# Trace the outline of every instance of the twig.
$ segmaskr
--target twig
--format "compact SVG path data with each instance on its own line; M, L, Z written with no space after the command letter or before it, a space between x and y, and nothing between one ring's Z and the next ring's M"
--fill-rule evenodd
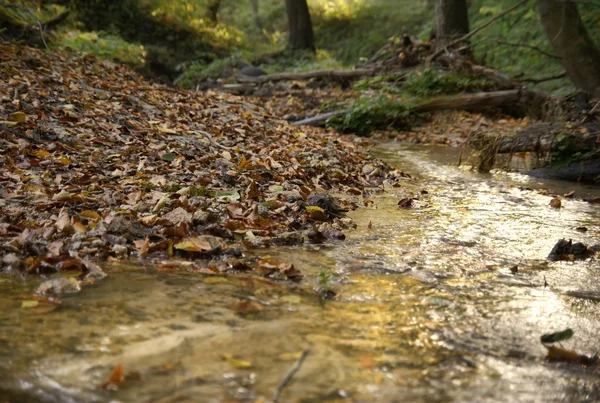
M282 392L284 388L294 375L300 368L302 364L309 352L309 350L304 350L301 355L286 375L279 384L276 390L275 394L273 398L273 403L278 403Z
M200 134L204 136L208 139L211 144L218 148L225 150L230 151L230 148L220 144L216 142L208 132L200 130L195 130L191 133Z
M563 59L561 57L554 54L552 54L543 50L538 47L530 45L517 43L505 42L506 41L493 40L493 42L497 44L515 47L521 47L526 48L537 51L538 52L550 58L551 58L559 60Z
M485 28L504 16L509 13L526 3L529 0L522 0L520 2L492 18L465 35L453 41L445 47L440 49L435 52L428 58L428 62L432 62L434 60L443 53L446 49L451 47L470 38Z
M41 22L38 18L37 22L39 29L40 35L43 43L46 49L48 49L48 46L45 39L43 31L43 27Z
M550 76L539 78L526 78L519 80L523 82L537 83L541 83L554 80L559 79L566 77L566 72L563 72L558 74Z

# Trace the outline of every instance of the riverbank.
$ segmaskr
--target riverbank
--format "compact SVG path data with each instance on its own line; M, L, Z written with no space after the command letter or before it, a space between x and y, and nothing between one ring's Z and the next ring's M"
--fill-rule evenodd
M194 92L153 85L127 68L88 56L74 56L3 43L1 47L0 94L0 183L0 237L3 272L49 273L76 269L88 274L100 270L91 261L155 258L160 262L179 261L187 270L212 271L262 269L261 273L291 279L298 275L290 265L273 262L240 262L244 249L262 248L274 244L294 244L342 238L342 230L353 226L352 221L321 206L306 207L310 196L334 191L354 195L338 202L340 211L356 209L365 188L380 186L384 181L397 186L407 177L363 152L358 140L318 129L293 127L240 97L223 94ZM210 258L227 256L208 265Z

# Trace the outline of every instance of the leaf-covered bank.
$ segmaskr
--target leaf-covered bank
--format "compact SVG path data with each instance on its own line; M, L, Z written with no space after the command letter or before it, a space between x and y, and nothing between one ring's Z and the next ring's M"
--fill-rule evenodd
M389 167L359 151L351 139L316 129L294 127L267 115L261 107L231 95L190 92L151 85L127 68L91 58L52 53L5 43L1 45L0 98L0 232L3 271L43 273L75 269L91 272L92 260L155 257L162 261L185 258L185 262L175 263L188 268L215 271L259 267L262 274L292 278L298 275L293 268L273 261L252 263L237 260L246 248L337 239L352 222L321 203L310 203L309 196L333 190L360 195L364 187L379 186L386 178L394 182L402 179L400 173L389 172ZM343 201L339 211L355 208L355 201ZM227 255L229 259L216 259L211 266L201 259Z

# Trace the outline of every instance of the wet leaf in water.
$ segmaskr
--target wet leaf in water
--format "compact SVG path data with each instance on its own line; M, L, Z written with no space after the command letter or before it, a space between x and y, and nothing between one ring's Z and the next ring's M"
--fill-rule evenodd
M598 356L589 357L585 355L580 354L574 351L565 349L560 347L552 346L546 346L548 351L547 356L548 361L559 361L576 363L586 365L594 365L598 363Z
M407 197L402 199L396 204L401 208L411 208L413 205L413 199L409 197Z
M541 342L544 343L552 343L565 341L569 339L573 336L574 333L572 329L568 328L562 331L549 334L545 334L541 336Z
M226 354L222 356L231 366L237 369L251 369L253 366L252 362L248 360L245 360L236 358L229 354Z
M39 301L33 300L24 300L26 301L22 301L21 308L25 308L25 309L29 308L33 308L38 306L39 305Z
M560 208L562 207L562 203L560 198L556 197L554 197L550 202L550 206L554 208Z
M103 389L118 389L119 385L121 385L125 379L123 367L120 362L111 373L108 378L108 379L102 386Z

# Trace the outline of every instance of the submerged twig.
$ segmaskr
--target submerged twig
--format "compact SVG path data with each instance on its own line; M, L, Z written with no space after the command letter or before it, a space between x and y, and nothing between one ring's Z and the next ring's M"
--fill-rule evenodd
M279 384L276 390L275 394L273 398L273 403L278 403L282 392L285 387L294 375L300 368L302 364L309 352L309 350L304 350L301 355L286 375Z

